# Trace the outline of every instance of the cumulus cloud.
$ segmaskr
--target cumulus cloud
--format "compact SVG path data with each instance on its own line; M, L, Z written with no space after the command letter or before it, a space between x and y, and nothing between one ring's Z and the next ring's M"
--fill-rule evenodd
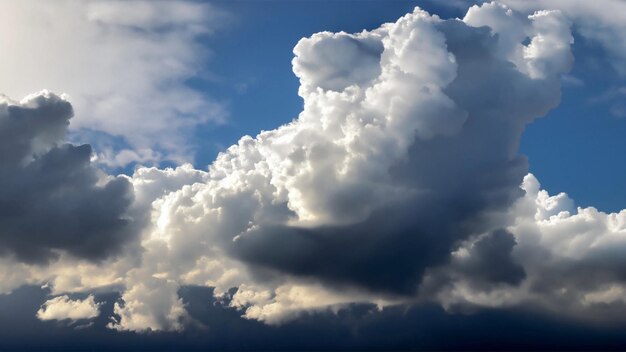
M89 295L86 299L80 300L81 299L73 300L66 295L62 295L51 299L45 302L37 312L37 318L41 320L64 320L68 319L74 321L78 320L96 318L100 313L100 304L95 302L95 299L93 295Z
M570 19L561 11L545 10L526 15L495 2L471 8L463 19L443 20L418 8L394 22L357 34L321 32L303 39L295 46L294 71L300 80L304 109L296 120L274 130L241 138L204 171L185 165L173 169L139 168L131 178L108 182L131 182L135 199L127 213L143 226L138 236L139 249L104 258L101 265L74 258L81 251L66 250L49 266L36 266L24 261L13 265L13 272L0 272L13 286L21 282L50 282L53 294L108 288L122 291L110 328L120 330L181 330L191 319L178 292L182 285L208 286L245 317L276 325L300 316L302 312L332 310L354 303L375 303L380 309L392 305L436 302L451 311L516 306L567 313L576 317L615 321L624 313L622 256L626 212L608 215L591 208L577 209L565 194L550 196L528 172L526 158L518 153L519 142L525 126L559 104L561 78L572 66ZM27 145L33 150L60 133L53 127L39 137L31 137ZM608 315L600 314L607 305L615 309ZM15 157L17 166L32 160Z
M179 286L175 282L151 276L144 276L134 277L138 274L134 273L126 283L130 287L122 296L123 303L115 303L114 312L120 317L109 325L110 328L121 330L139 331L152 330L178 330L182 329L183 320L187 315L181 300L177 294Z
M483 276L491 272L507 274L503 277L516 280L497 285L498 281L478 282L468 267L444 268L454 272L444 280L437 276L442 272L432 271L428 281L445 286L437 293L439 301L451 309L485 307L503 307L517 305L534 307L581 319L599 322L623 322L624 302L621 294L624 289L623 255L626 231L626 210L616 213L607 214L592 208L576 208L573 201L565 194L550 195L541 188L536 178L530 174L525 177L521 187L526 192L511 209L512 220L505 233L508 243L496 253L475 250L485 239L463 245L454 255L454 262L469 264L469 268L476 265L471 263L483 263L493 269L478 272ZM515 245L511 246L512 235ZM498 242L505 243L505 237Z
M600 0L591 2L582 0L503 0L502 2L520 11L533 12L540 9L551 8L556 8L560 10L576 23L576 31L584 37L601 45L607 56L608 61L621 76L626 75L626 39L623 34L626 29L626 2L619 0Z
M215 286L218 296L234 286L239 288L231 304L242 309L246 317L276 323L305 311L355 302L377 302L380 306L415 300L426 269L446 264L459 242L504 226L507 208L524 194L518 187L527 171L525 159L516 153L523 126L558 104L560 93L560 75L571 67L569 22L559 11L544 11L527 17L515 13L514 29L504 26L485 27L497 18L506 20L513 12L500 4L473 9L466 20L442 20L419 9L381 28L356 34L323 32L301 40L295 47L294 70L300 79L304 108L298 119L277 129L259 134L256 138L245 137L221 155L199 179L152 202L152 229L144 238L142 276L159 278L153 282L171 294L159 299L159 316L172 326L183 317L171 283ZM481 279L517 283L525 277L522 269L507 259L515 243L508 232L500 237L488 237L474 247L474 251L509 266ZM121 302L115 309L122 318L116 328L124 328L124 320L133 321L133 308L154 290L132 280L129 284L130 309ZM190 169L184 167L159 176L167 178L189 177ZM145 184L138 173L131 178L138 187ZM475 272L488 264L474 260Z
M2 164L0 172L0 255L14 257L19 261L34 263L44 263L59 256L61 252L92 260L99 260L118 252L124 244L134 238L131 228L132 220L126 214L133 200L133 191L127 178L107 176L92 164L90 160L92 151L89 145L77 146L63 142L68 123L73 114L72 107L68 101L47 91L28 96L19 102L0 96L0 160Z
M198 124L223 121L224 109L204 94L189 87L185 81L193 77L208 79L209 73L202 70L202 64L209 54L208 49L199 43L201 39L210 34L224 22L226 15L210 4L192 1L85 1L65 0L50 2L16 0L2 2L0 14L0 47L3 53L11 53L0 58L0 92L13 97L21 97L43 88L70 95L77 114L70 127L73 132L79 132L75 138L85 141L84 136L90 136L89 143L97 144L100 162L113 167L122 166L134 161L149 164L164 159L179 161L189 160L193 147L184 136Z

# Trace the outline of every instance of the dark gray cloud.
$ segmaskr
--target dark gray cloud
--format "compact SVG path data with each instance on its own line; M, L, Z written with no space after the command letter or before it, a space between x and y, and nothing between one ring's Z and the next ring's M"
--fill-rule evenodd
M514 235L504 230L497 230L477 240L472 246L468 254L468 260L462 260L457 264L460 266L459 270L465 275L471 276L473 280L489 283L504 283L514 285L519 284L525 277L524 268L517 263L516 264L511 256L513 248L516 244Z
M470 289L476 292L489 293L496 289L518 287L527 276L523 266L516 262L512 254L517 243L513 234L503 229L499 229L469 240L453 253L449 264L429 271L428 278L420 288L420 293L426 297L437 297L441 292L454 291L454 284L460 282L466 283ZM472 312L477 312L476 306L465 302L449 302L445 308L451 311Z
M5 256L14 256L20 261L31 263L45 263L62 252L81 258L92 260L100 260L119 251L122 245L132 239L131 222L126 213L133 200L133 193L129 182L124 177L108 177L90 163L92 151L89 145L74 146L63 142L65 131L73 114L72 106L69 102L53 94L45 92L25 98L21 103L0 100L0 212L0 253Z
M371 304L353 305L341 309L334 313L327 312L306 314L288 324L277 327L241 318L239 312L216 301L211 288L186 286L178 291L196 322L185 331L176 333L158 332L147 334L113 331L106 328L108 316L113 313L113 302L120 297L114 293L97 293L96 298L105 314L86 327L81 328L84 324L70 324L51 321L42 322L35 318L35 313L47 298L47 291L33 286L25 286L8 295L0 295L0 349L34 351L50 350L79 351L89 350L96 351L185 351L214 350L227 351L280 350L284 351L305 350L511 350L621 350L626 340L624 326L591 326L519 309L489 309L473 314L451 314L435 305L405 306L390 308L379 311ZM81 295L73 298L85 298Z

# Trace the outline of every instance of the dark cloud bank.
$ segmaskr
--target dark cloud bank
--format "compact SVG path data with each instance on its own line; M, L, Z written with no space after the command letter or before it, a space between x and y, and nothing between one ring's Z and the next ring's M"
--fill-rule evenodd
M130 350L145 351L209 350L373 350L577 350L621 350L626 342L626 329L616 327L590 326L522 309L504 309L484 310L470 314L449 314L436 304L407 307L395 307L379 313L373 305L352 305L333 313L319 313L307 314L287 325L269 326L259 322L241 318L239 312L232 308L225 308L213 298L211 288L182 287L180 293L195 321L183 332L146 334L114 331L106 328L108 320L103 313L89 328L81 328L81 322L41 322L34 317L40 303L46 299L47 292L36 287L26 286L0 298L0 308L4 314L0 318L0 349L4 351L19 350L55 350L84 351ZM118 298L118 294L99 294L95 299L104 303L103 312L112 313L114 300Z

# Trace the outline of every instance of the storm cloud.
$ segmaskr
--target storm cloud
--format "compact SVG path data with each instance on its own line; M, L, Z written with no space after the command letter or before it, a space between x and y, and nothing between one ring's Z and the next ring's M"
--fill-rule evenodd
M19 103L0 97L0 161L3 165L0 169L0 253L4 256L15 257L18 261L43 264L64 252L83 259L98 260L117 253L123 245L133 238L130 228L131 219L125 215L133 200L133 192L127 178L107 176L91 164L92 151L89 145L77 146L63 142L68 124L73 112L70 102L51 93L43 92L23 98Z

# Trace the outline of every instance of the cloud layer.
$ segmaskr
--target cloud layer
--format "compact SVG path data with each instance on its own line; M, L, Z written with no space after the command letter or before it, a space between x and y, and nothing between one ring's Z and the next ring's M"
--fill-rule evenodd
M246 316L276 323L301 311L359 300L384 304L414 300L426 268L445 264L456 243L500 225L498 212L512 204L523 193L518 187L527 171L525 160L516 153L523 126L559 103L559 74L568 70L571 64L569 24L559 12L543 12L528 18L518 15L517 44L503 43L487 28L478 28L488 19L511 16L504 6L492 5L478 9L465 21L444 21L419 10L379 29L354 35L321 33L299 42L295 49L294 70L301 80L300 94L305 100L304 110L293 123L240 142L218 157L202 181L182 188L152 203L155 228L143 243L156 254L145 253L143 260L156 269L140 268L117 310L120 328L135 329L135 315L141 321L173 321L172 312L182 312L172 282L215 286L218 293L239 286L232 303L245 309ZM161 308L170 307L150 318L135 307L150 305ZM172 295L153 301L153 283ZM168 175L176 178L190 171L181 168ZM527 35L534 38L526 47L522 44ZM171 328L175 323L150 325Z

